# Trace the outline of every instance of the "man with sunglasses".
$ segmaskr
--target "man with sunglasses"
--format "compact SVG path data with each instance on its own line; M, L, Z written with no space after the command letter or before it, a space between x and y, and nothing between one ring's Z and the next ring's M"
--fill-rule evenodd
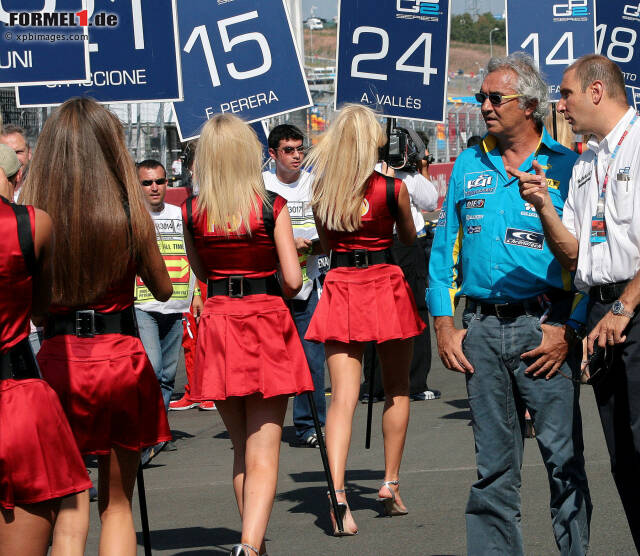
M189 311L192 305L195 317L200 315L203 305L199 290L194 293L195 285L195 275L191 271L184 242L182 216L180 207L164 203L168 182L165 169L161 163L155 160L148 159L137 164L137 172L156 230L157 241L171 278L173 287L173 295L167 302L156 301L139 276L136 280L135 293L135 309L141 339L160 384L166 410L168 411L170 400L173 392L183 333L182 320L183 314ZM144 451L142 455L143 466L162 449L171 450L176 449L172 441Z
M298 128L289 124L283 124L272 128L268 138L268 151L271 159L275 164L275 174L267 171L263 175L266 188L278 194L287 200L287 206L290 214L295 242L303 275L303 285L300 291L289 303L293 318L300 336L311 373L315 390L313 394L321 426L325 425L326 415L325 384L325 359L324 344L309 342L304 337L318 301L325 275L329 267L328 258L321 250L311 206L311 183L309 174L301 170L305 155L304 136ZM306 395L294 397L293 412L293 419L298 445L315 448L319 446L314 426L311 408Z
M517 180L507 173L507 167L529 172L535 162L546 168L554 208L561 213L576 155L552 139L542 124L548 105L548 90L529 55L517 53L501 59L492 58L478 97L488 133L480 144L463 151L455 163L433 243L427 299L437 336L439 355L447 368L465 373L475 440L478 478L471 488L466 510L468 555L523 554L520 489L525 427L525 408L529 409L535 425L538 444L548 474L552 523L557 546L562 554L578 555L587 553L591 504L584 467L582 431L578 399L579 387L566 360L568 349L567 333L573 323L568 318L584 321L584 301L575 314L570 315L574 298L570 275L561 268L546 244L540 219L533 207L519 196ZM454 299L461 294L467 297L462 330L454 328ZM456 285L458 263L464 274L460 286Z
M589 293L588 352L597 354L590 367L593 372L596 361L604 369L591 378L611 461L611 468L637 550L640 553L640 328L638 322L638 306L640 302L640 239L638 223L640 216L640 193L637 186L640 173L640 117L628 104L623 74L617 64L602 56L593 54L582 57L566 69L560 87L561 98L557 107L576 133L591 134L591 139L574 168L562 218L551 208L544 167L535 167L535 174L513 172L519 178L522 198L535 205L545 228L546 237L550 247L565 268L575 272L576 287Z

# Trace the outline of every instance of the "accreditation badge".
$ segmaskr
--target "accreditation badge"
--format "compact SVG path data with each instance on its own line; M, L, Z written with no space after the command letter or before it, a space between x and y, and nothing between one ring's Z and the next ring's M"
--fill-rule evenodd
M590 240L592 244L596 244L606 242L606 225L605 220L603 214L597 214L592 218L591 225L591 233Z

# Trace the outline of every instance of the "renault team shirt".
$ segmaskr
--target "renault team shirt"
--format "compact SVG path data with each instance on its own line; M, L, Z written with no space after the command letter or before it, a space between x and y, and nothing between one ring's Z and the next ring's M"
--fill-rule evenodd
M299 237L313 241L318 240L318 235L311 205L311 175L306 172L301 172L299 179L291 184L286 184L277 179L276 175L270 172L264 172L263 177L266 189L275 193L286 199L295 238ZM301 291L292 299L307 300L313 288L313 281L328 271L329 262L327 255L315 255L299 254L299 259L302 271L303 283Z
M189 311L195 279L191 271L186 252L183 233L182 213L180 207L165 203L163 210L159 212L150 212L156 231L156 236L160 252L166 265L173 287L173 293L170 299L165 302L157 301L138 275L136 278L135 293L135 307L141 310L166 314L181 313Z
M520 197L517 179L506 173L495 136L487 135L481 144L463 151L455 163L437 226L430 259L429 286L426 297L432 316L454 316L454 296L463 295L490 303L507 303L534 297L554 288L570 291L572 287L572 275L562 268L548 248L539 217L534 208ZM544 169L551 200L561 218L572 170L577 154L558 143L543 129L541 139L535 151L519 167L520 171L534 173L532 164L535 159ZM457 264L461 264L463 279L460 290L456 284Z

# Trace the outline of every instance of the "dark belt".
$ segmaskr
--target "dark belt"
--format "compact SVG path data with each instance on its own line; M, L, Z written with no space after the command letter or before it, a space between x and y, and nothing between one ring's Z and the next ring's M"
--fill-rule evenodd
M535 315L540 315L544 310L538 298L536 297L517 302L497 304L487 303L467 298L467 309L485 315L495 316L501 319L513 319L526 314Z
M139 337L138 328L133 306L119 312L102 313L91 310L83 310L67 313L50 315L45 325L44 338L51 338L58 335L74 335L81 338L89 338L97 335L112 334L120 334Z
M21 379L40 378L40 373L28 339L26 338L6 352L0 355L0 380L13 379Z
M225 278L207 281L207 296L227 296L233 298L241 298L249 295L264 294L278 296L282 295L281 289L274 274L265 278L248 278L241 275L236 275Z
M356 249L348 251L331 251L330 258L330 268L346 267L365 268L378 264L396 264L390 249L373 251L365 249Z
M589 296L594 299L604 303L611 303L617 300L623 293L630 280L592 287L589 291Z

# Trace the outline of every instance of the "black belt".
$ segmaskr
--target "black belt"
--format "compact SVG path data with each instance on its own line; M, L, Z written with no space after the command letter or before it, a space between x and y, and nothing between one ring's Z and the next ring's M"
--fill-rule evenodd
M467 298L467 309L485 315L495 316L501 319L513 319L526 314L538 315L545 311L537 297L516 302L497 304L487 303Z
M13 379L21 379L40 378L39 370L28 339L26 338L6 352L0 355L0 380Z
M331 251L330 258L330 268L345 267L367 268L370 266L378 264L396 264L390 249L373 251L365 249L357 249L348 251Z
M54 314L49 316L45 325L44 338L50 338L59 335L74 335L83 339L105 334L121 334L139 337L138 328L133 306L119 312L102 313L91 310L83 310L62 314Z
M592 287L589 291L589 296L594 299L604 303L611 303L617 300L623 293L630 280Z
M207 281L207 297L224 295L233 298L241 298L249 295L264 294L278 296L282 295L281 289L274 274L265 278L250 278L240 275L234 275L226 278Z

